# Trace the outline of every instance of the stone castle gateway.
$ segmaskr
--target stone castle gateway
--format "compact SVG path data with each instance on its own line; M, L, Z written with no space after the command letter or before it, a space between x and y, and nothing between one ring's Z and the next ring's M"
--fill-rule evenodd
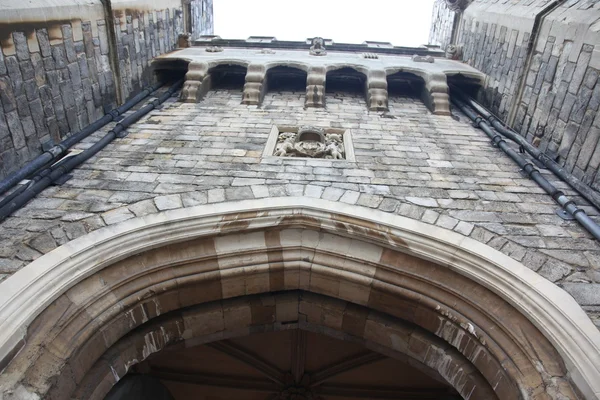
M73 7L70 20L46 18L23 25L6 23L2 47L2 135L3 173L0 220L0 399L559 399L600 398L599 268L600 254L593 139L596 117L595 37L578 31L600 20L598 4L587 1L506 3L477 0L470 2L436 2L431 40L434 45L408 49L381 42L343 45L325 37L290 43L269 36L230 41L213 35L210 2L157 4L155 10L102 2L90 17L94 5ZM555 93L541 42L548 32L560 32L554 12L574 16L564 40L573 41L584 67L557 53L560 81L572 86L584 118L576 123L578 108L572 105L564 122L560 109L556 120L578 126L574 141L568 146L559 122L543 119L535 106L525 132L515 120L530 91L536 93L526 68L545 68L537 104ZM498 81L484 60L506 66L504 35L492 33L472 39L468 32L486 23L484 32L517 30L515 41L523 35L522 53ZM528 133L536 114L550 136ZM581 174L569 160L591 154ZM63 126L49 135L50 122L64 119ZM5 154L21 154L7 164ZM569 150L557 153L550 143ZM518 27L510 16L521 14Z

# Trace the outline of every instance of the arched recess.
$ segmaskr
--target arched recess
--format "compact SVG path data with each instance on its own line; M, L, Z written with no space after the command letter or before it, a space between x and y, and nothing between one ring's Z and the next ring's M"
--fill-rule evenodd
M425 81L422 77L413 73L404 71L398 71L387 75L386 80L387 78L389 97L399 96L420 97L424 89Z
M290 91L305 92L307 83L308 66L300 63L286 63L285 65L275 64L268 64L266 67L266 94L270 91Z
M69 243L31 263L3 283L0 292L0 360L6 368L0 377L0 388L49 399L62 398L82 390L96 390L98 379L86 380L91 372L107 377L102 381L105 394L127 368L152 352L152 342L146 342L146 348L128 347L134 356L123 351L114 365L103 359L114 347L181 309L250 295L286 291L301 291L326 296L391 320L386 326L407 323L443 343L451 351L475 369L500 399L577 398L571 384L587 398L599 398L600 334L583 311L568 294L515 261L489 247L458 234L403 217L364 208L320 200L297 198L274 198L266 202L252 200L170 211L132 220L97 231ZM193 336L195 331L175 322L170 326L162 325L163 338ZM365 312L344 312L362 324L350 323L355 337L366 337L367 328ZM372 341L395 352L402 348L389 342L389 332ZM467 398L490 398L466 396L463 386L453 386Z
M248 63L244 62L221 62L217 63L209 63L209 67L208 71L211 81L211 89L225 88L228 89L239 89L241 92L243 89L248 68Z
M190 62L187 66L184 85L181 94L181 100L185 102L198 103L204 96L215 84L226 83L235 83L239 78L238 76L243 73L245 78L248 67L248 62L241 60L215 60L208 62ZM223 82L224 78L226 82Z
M406 78L413 77L417 78L416 82L421 82L424 84L416 86L420 89L420 98L432 113L442 115L450 115L449 103L449 91L446 74L443 72L434 72L427 70L415 68L399 67L387 67L385 70L388 77L396 78L402 76Z
M367 77L368 71L365 67L350 65L332 65L327 67L326 78L326 93L332 93L338 91L358 93L362 94L366 99L367 93Z
M454 88L458 88L464 93L474 98L478 98L478 95L481 93L480 90L483 86L484 81L482 77L478 74L470 74L463 71L452 71L446 72L448 84L451 90Z

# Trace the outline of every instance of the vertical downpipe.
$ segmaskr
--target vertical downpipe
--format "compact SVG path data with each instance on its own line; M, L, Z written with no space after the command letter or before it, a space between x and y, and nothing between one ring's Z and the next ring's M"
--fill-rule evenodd
M101 0L104 9L105 21L106 22L109 50L109 55L110 66L113 73L115 88L116 101L119 106L124 103L123 93L121 86L121 76L119 66L119 55L117 49L117 43L114 20L114 14L112 8L111 0Z
M527 50L526 62L521 74L518 78L518 84L517 95L511 106L506 123L510 127L514 127L514 124L519 106L525 89L527 77L539 39L542 25L546 16L551 13L563 3L567 0L556 0L553 1L539 13L536 15Z

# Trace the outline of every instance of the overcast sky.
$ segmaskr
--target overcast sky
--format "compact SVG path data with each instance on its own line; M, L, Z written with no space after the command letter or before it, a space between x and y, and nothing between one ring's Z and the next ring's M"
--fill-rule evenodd
M214 16L215 34L227 39L245 39L249 36L274 36L279 40L304 40L310 37L320 36L341 43L361 43L367 40L389 42L397 46L416 46L427 43L434 0L373 0L369 1L345 0L214 0Z

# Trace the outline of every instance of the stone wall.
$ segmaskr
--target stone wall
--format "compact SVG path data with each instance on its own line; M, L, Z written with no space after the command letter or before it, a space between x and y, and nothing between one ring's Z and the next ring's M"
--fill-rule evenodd
M571 1L563 4L545 18L531 64L527 72L524 92L517 109L514 127L531 141L537 144L551 156L557 158L566 169L596 190L600 190L600 175L598 169L600 162L600 147L597 142L600 135L600 119L598 112L600 104L600 85L598 79L600 68L600 2L582 1Z
M42 143L51 142L56 143L69 134L76 132L103 115L106 109L110 109L135 94L143 87L154 82L150 64L153 58L175 48L178 34L184 32L181 1L154 2L150 8L142 1L112 1L113 20L106 18L106 11L100 0L85 2L74 0L60 7L54 7L39 0L34 8L23 10L21 3L13 2L0 12L0 104L3 111L0 115L0 179L42 152ZM212 32L212 0L192 0L189 7L202 11L193 14L192 23L198 33ZM18 22L24 14L28 15L30 22ZM111 23L114 27L114 36L110 31Z
M554 8L549 0L502 2L487 0L476 0L464 11L457 26L457 43L463 45L463 61L477 68L488 75L486 86L480 94L480 101L520 133L596 190L600 190L600 176L597 172L600 164L600 148L598 144L600 118L596 118L600 102L600 87L597 83L600 64L600 37L598 24L600 20L600 2L585 0L566 1ZM447 16L445 24L436 20L429 37L443 44L450 36L445 27L454 16ZM442 5L436 4L436 9L441 9ZM537 15L539 22L535 30ZM537 40L531 35L537 33Z
M285 196L303 196L358 205L408 217L457 232L493 247L568 290L600 325L597 311L600 304L600 246L576 221L564 221L555 213L559 206L533 182L520 174L517 166L462 116L461 121L431 114L419 98L390 96L388 113L369 112L363 95L358 93L328 93L327 108L304 108L305 92L268 92L261 107L241 104L242 90L211 90L201 103L167 102L164 109L155 111L128 130L129 136L116 140L88 162L72 172L74 177L61 186L49 188L0 225L0 274L8 276L35 259L59 246L99 228L160 211L226 201ZM297 126L302 125L351 130L357 161L262 157L272 126ZM576 201L580 200L566 185L550 175L545 176ZM76 147L83 149L97 138L90 138ZM597 217L593 209L585 210Z
M194 0L189 2L189 10L192 22L190 32L192 35L191 39L193 40L197 39L202 35L210 35L214 33L213 10L213 0Z
M445 0L436 0L433 5L432 22L429 39L429 44L438 45L444 50L451 42L453 26L454 26L455 13L447 8Z

